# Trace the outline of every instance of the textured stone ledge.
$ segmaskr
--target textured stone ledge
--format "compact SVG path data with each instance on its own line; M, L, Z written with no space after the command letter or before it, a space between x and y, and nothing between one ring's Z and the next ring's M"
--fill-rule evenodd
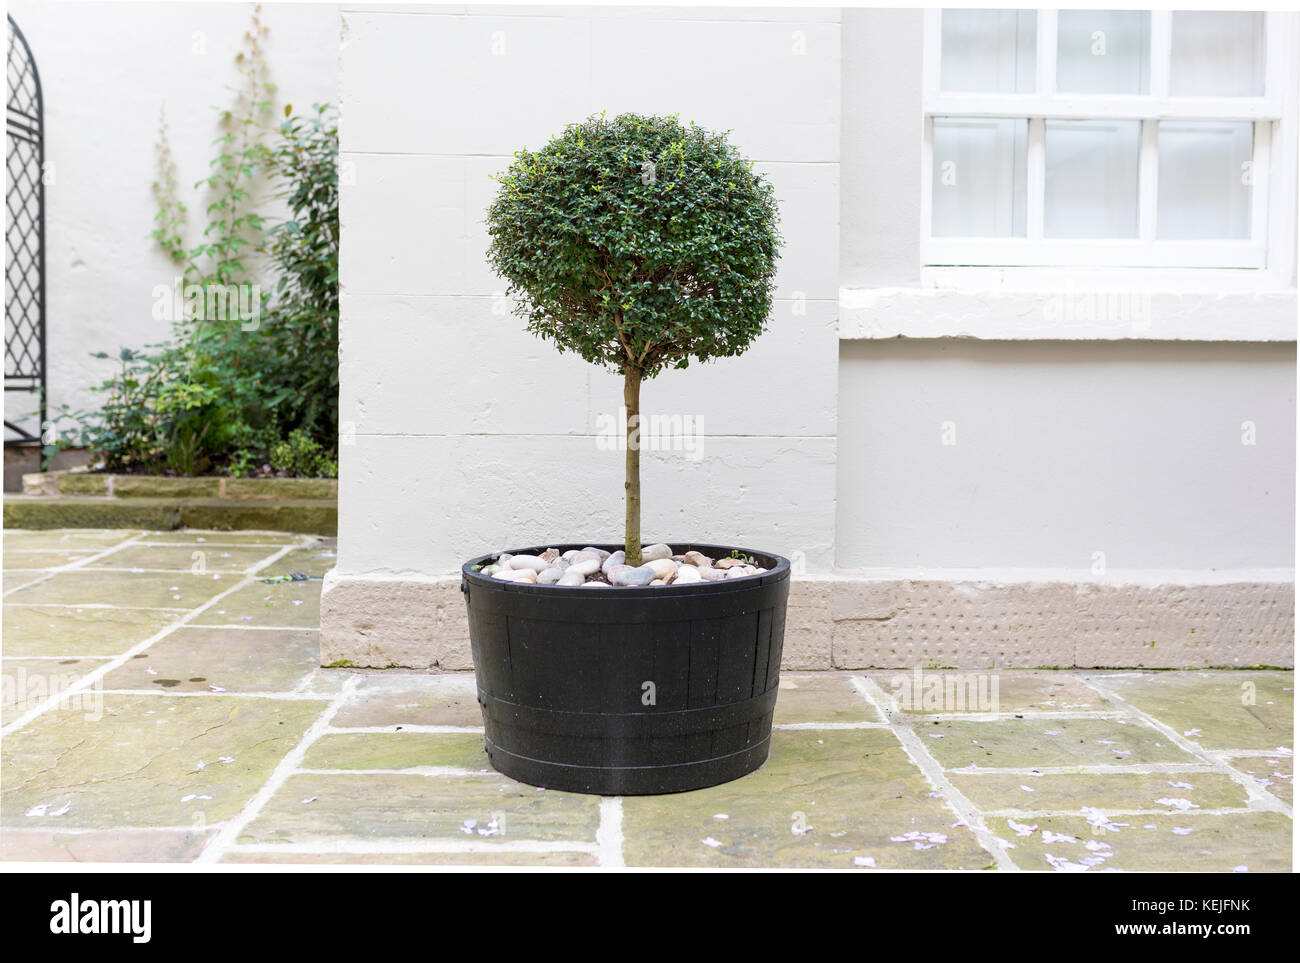
M1180 581L1168 576L1104 582L962 578L894 579L846 575L799 577L791 583L782 666L787 669L850 669L911 667L1002 668L1066 667L1171 668L1293 666L1294 582L1284 577L1203 580L1188 572ZM466 614L458 576L360 576L331 573L325 579L321 607L321 664L461 670L472 668Z
M211 476L187 477L140 475L119 475L72 470L23 474L23 495L54 497L63 496L91 496L129 498L204 498L242 500L281 499L337 499L337 479L281 478L231 478Z
M214 498L81 497L66 495L57 497L5 495L3 519L5 529L114 528L164 530L191 528L219 530L259 530L333 536L337 533L337 504L334 500L310 499L241 500Z

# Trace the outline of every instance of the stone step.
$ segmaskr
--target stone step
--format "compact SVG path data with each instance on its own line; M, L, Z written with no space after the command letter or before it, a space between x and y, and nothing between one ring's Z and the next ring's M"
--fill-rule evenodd
M261 530L333 536L337 533L337 501L333 499L296 499L252 500L221 498L134 497L130 498L61 496L57 497L5 494L3 520L5 529L112 528L142 528L156 530L191 528L219 530Z

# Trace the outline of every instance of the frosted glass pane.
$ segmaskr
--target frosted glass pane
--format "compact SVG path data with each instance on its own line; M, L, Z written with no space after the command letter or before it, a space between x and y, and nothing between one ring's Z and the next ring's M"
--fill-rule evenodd
M1176 96L1260 96L1264 95L1265 13L1258 12L1174 12L1172 18L1170 92Z
M1036 50L1036 12L1011 10L943 10L942 15L941 65L940 85L942 90L962 92L1031 93L1035 90Z
M1250 122L1205 122L1161 121L1158 134L1159 173L1158 181L1157 237L1163 239L1237 239L1250 237L1251 193L1248 176L1253 147L1253 131Z
M1149 85L1150 13L1145 11L1062 10L1058 14L1057 88L1061 92L1082 93L1147 94Z
M1080 121L1048 120L1045 129L1045 188L1044 233L1047 237L1074 238L1132 238L1138 235L1138 173L1140 138L1140 121Z
M1025 236L1025 165L1028 121L1023 119L976 118L935 118L933 122L933 159L932 232L934 236L995 237Z

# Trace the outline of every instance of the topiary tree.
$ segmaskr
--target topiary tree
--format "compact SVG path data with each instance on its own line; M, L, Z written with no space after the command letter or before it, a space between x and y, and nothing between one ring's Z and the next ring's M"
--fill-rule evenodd
M641 382L669 367L684 368L691 362L741 354L764 329L770 306L779 245L777 206L770 186L723 136L668 117L622 114L610 120L602 114L570 127L537 152L522 150L499 180L500 190L488 210L489 262L507 281L529 330L590 362L623 373L626 419L626 563L641 564L639 427Z

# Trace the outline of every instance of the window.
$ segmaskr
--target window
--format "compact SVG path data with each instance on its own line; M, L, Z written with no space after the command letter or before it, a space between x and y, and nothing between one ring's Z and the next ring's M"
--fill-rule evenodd
M961 10L926 12L922 261L927 266L1055 266L1265 269L1268 265L1270 238L1288 237L1294 223L1293 182L1278 147L1293 151L1294 131L1280 138L1280 123L1294 124L1296 18L1292 14L1112 10Z

